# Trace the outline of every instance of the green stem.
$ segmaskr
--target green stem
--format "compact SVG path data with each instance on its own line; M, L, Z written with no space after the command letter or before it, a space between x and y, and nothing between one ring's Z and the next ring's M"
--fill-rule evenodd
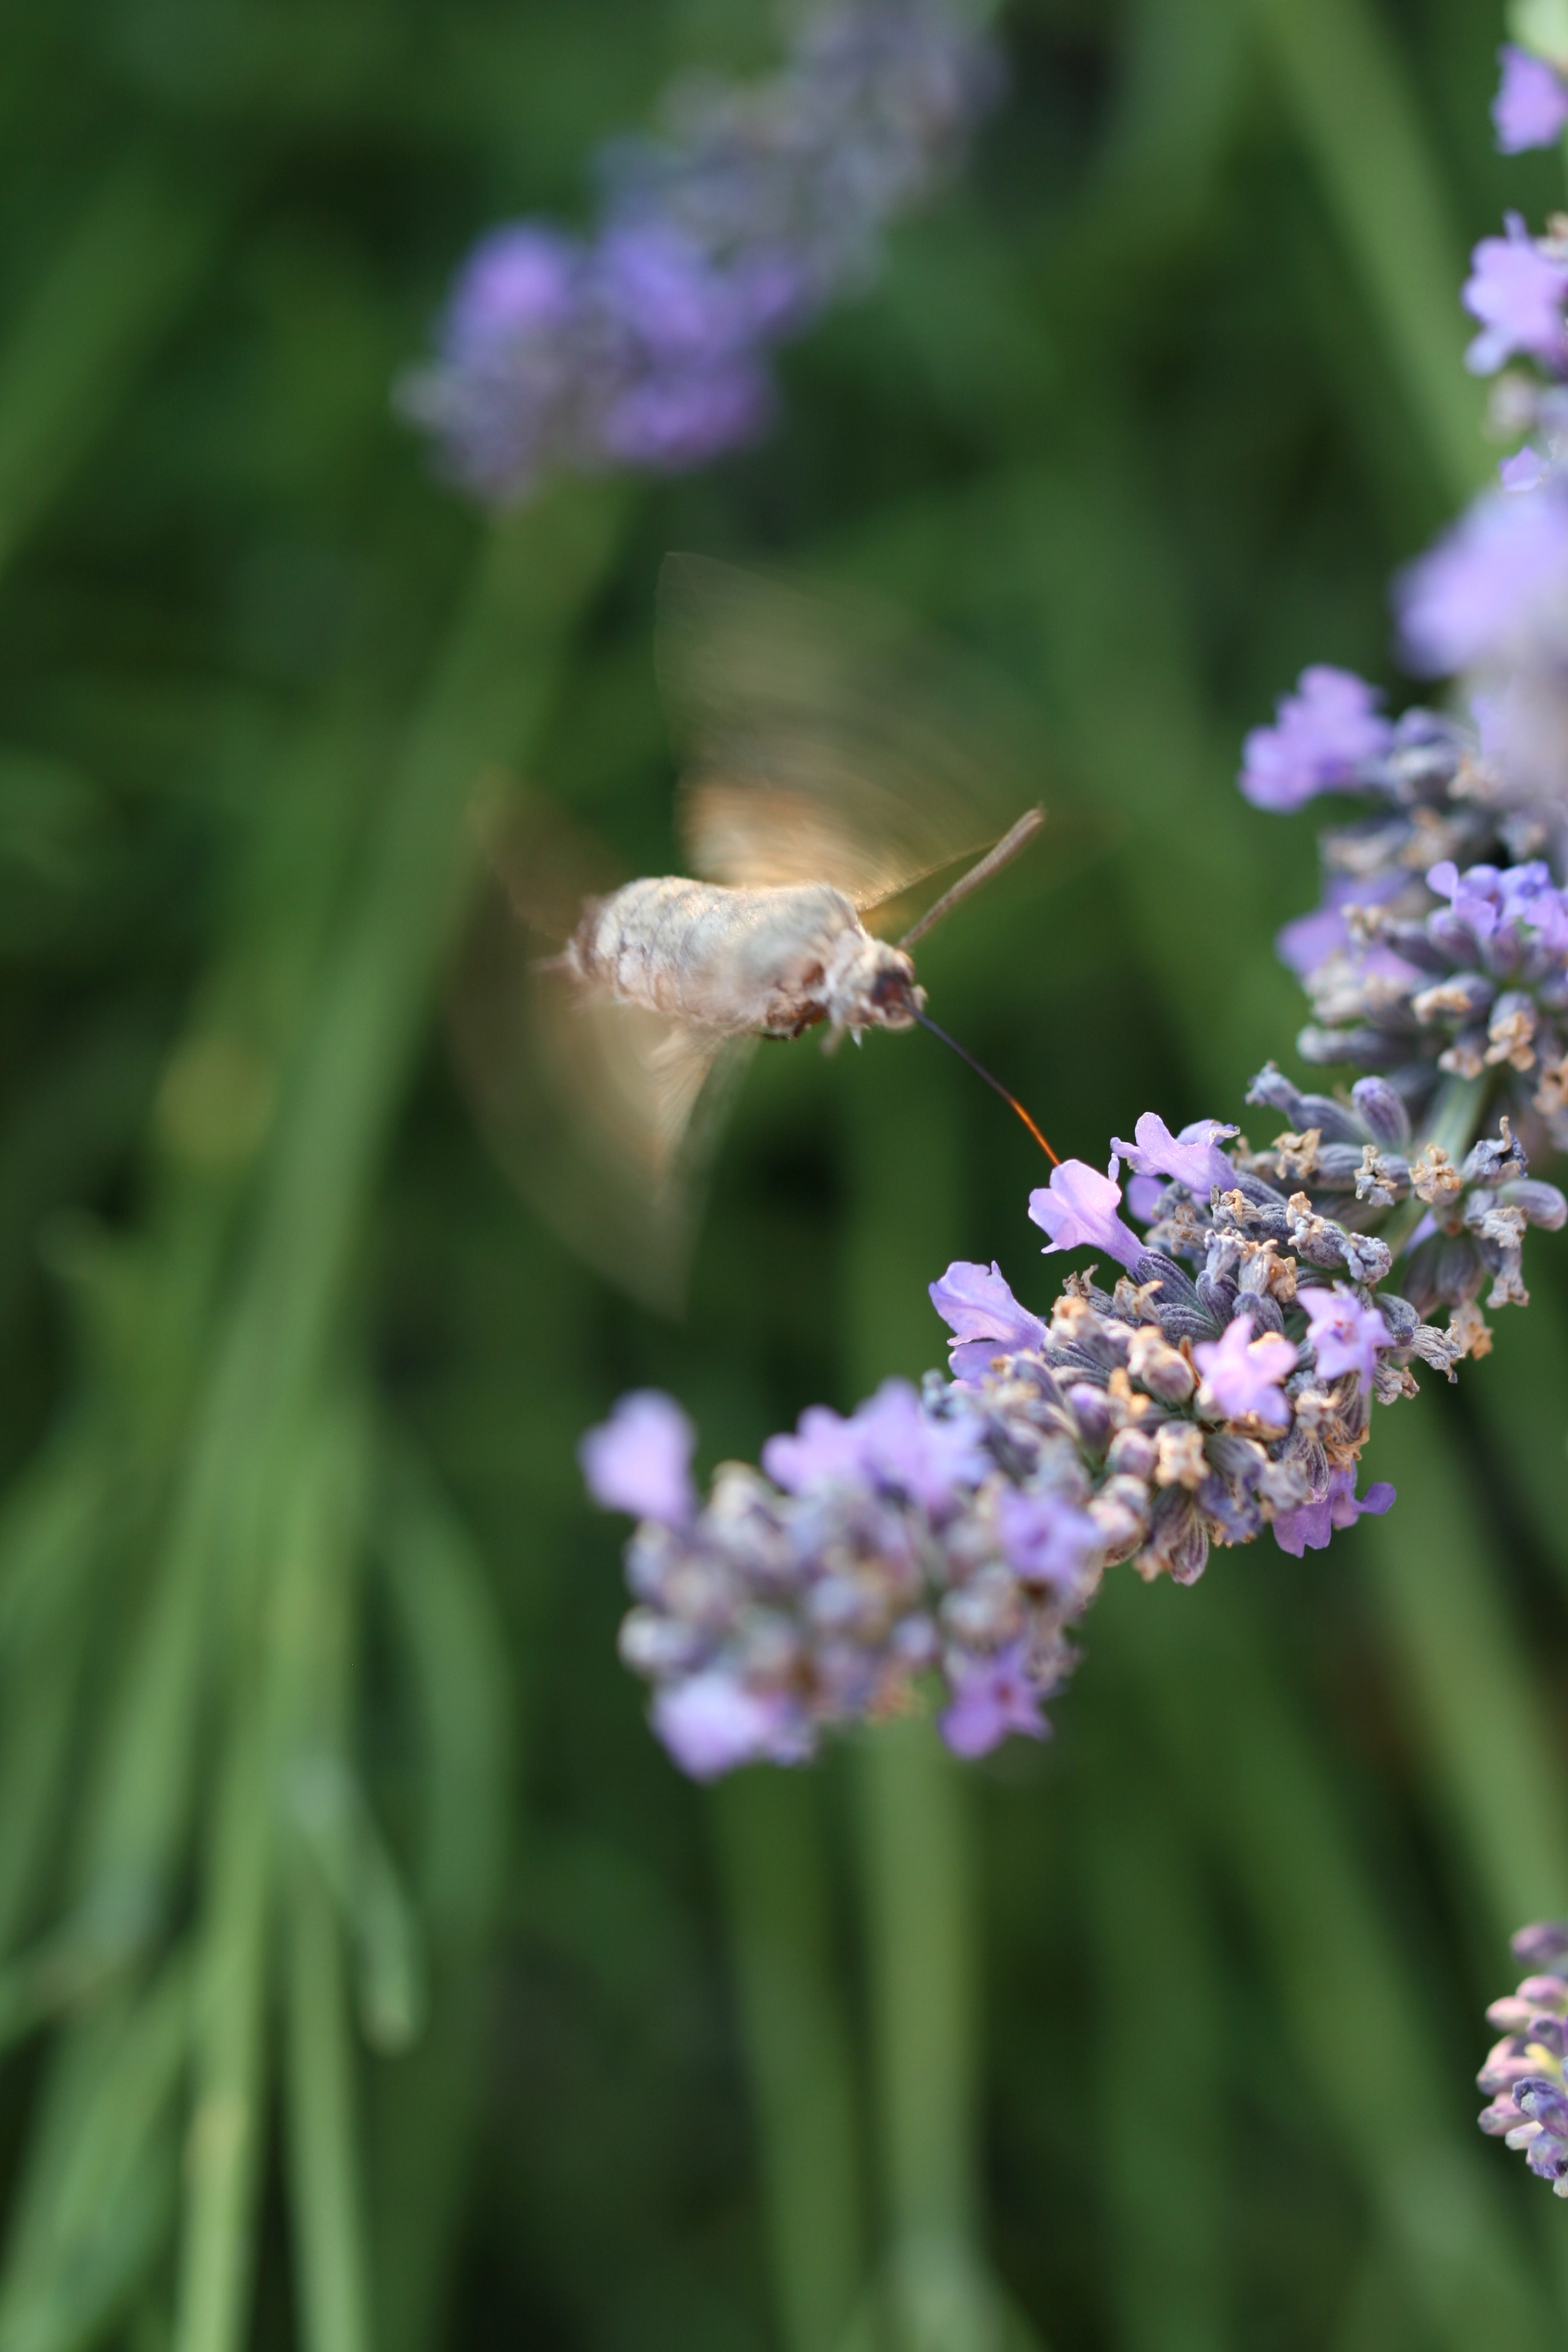
M1366 0L1249 0L1254 17L1270 49L1282 90L1356 268L1415 424L1446 498L1468 499L1489 478L1491 465L1480 435L1483 396L1462 365L1466 334L1458 297L1464 247L1451 222L1443 180L1427 142L1389 33Z
M832 1964L828 1877L820 1816L822 1789L816 1776L781 1774L770 1769L735 1776L715 1789L712 1799L743 2042L757 2121L764 2202L782 2339L787 2352L814 2352L838 2345L849 2323L865 2273L853 2060Z
M1409 1155L1413 1160L1432 1148L1441 1150L1455 1165L1460 1163L1481 1130L1489 1085L1488 1076L1472 1078L1452 1076L1445 1079L1436 1095L1419 1139L1412 1143ZM1396 1257L1428 1211L1428 1203L1414 1192L1395 1208L1379 1233Z

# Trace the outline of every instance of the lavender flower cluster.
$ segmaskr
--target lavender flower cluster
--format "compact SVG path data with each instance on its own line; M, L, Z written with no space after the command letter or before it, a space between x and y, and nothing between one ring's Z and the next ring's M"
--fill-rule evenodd
M604 215L591 238L531 218L500 226L482 238L458 273L438 332L437 358L405 379L397 396L404 415L433 434L445 471L485 500L515 503L560 469L686 469L756 438L774 411L769 352L874 274L882 228L927 193L962 152L968 131L999 89L997 58L961 0L832 0L807 17L782 71L749 88L694 83L674 93L663 139L618 141L603 155Z
M1270 1066L1252 1092L1294 1123L1256 1154L1234 1129L1205 1120L1176 1134L1146 1113L1105 1171L1068 1160L1030 1197L1029 1217L1048 1234L1047 1253L1089 1246L1124 1269L1109 1293L1088 1272L1069 1277L1047 1322L1018 1303L996 1266L954 1264L930 1292L952 1333L951 1379L930 1373L921 1391L893 1381L847 1419L819 1406L763 1448L761 1468L724 1464L700 1505L689 1478L692 1428L671 1400L645 1391L584 1440L583 1464L595 1498L639 1516L626 1563L636 1604L622 1627L622 1657L654 1687L653 1727L682 1769L705 1779L757 1758L793 1762L811 1754L823 1727L908 1709L922 1676L940 1678L943 1738L961 1756L984 1754L1010 1732L1044 1735L1043 1705L1075 1663L1070 1633L1115 1563L1189 1584L1202 1574L1212 1545L1247 1543L1268 1528L1296 1555L1395 1499L1385 1483L1354 1493L1373 1404L1415 1393L1416 1360L1447 1373L1486 1343L1469 1265L1490 1265L1495 1305L1519 1297L1517 1230L1568 1218L1563 1195L1529 1179L1506 1120L1457 1166L1436 1150L1412 1158L1404 1101L1384 1077L1363 1077L1345 1103L1298 1093ZM1465 1254L1465 1271L1426 1284L1455 1310L1441 1328L1392 1289L1392 1230L1411 1201L1431 1203Z

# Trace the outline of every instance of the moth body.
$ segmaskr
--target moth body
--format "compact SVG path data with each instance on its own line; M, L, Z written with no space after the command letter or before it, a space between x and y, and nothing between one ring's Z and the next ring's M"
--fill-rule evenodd
M924 1001L908 953L868 933L850 898L827 883L741 888L671 877L640 879L587 905L562 958L565 968L587 992L637 1005L721 1036L791 1036L826 1019L836 1029L910 1028Z

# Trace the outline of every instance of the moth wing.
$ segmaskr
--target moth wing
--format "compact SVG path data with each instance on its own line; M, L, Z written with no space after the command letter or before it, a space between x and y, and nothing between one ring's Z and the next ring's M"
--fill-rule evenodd
M833 884L861 908L894 899L915 882L993 844L1039 793L1043 746L1015 699L997 680L898 614L861 596L823 595L693 555L670 555L660 572L658 671L684 775L679 796L679 822L692 871L741 888L815 881Z
M560 914L552 911L549 930L531 909L568 906L570 891L545 875L537 824L491 839L489 866L448 993L447 1024L455 1073L481 1136L519 1193L567 1245L609 1280L660 1312L679 1313L700 1215L708 1165L751 1043L587 991L539 950L558 943Z

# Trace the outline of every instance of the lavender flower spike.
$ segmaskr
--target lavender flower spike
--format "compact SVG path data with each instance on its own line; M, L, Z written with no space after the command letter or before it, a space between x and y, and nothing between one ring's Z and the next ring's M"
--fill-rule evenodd
M1502 77L1490 110L1500 152L1509 154L1553 145L1568 125L1568 83L1548 60L1510 44L1498 50Z
M1117 1213L1122 1195L1115 1177L1119 1163L1113 1158L1106 1176L1081 1161L1069 1160L1054 1168L1048 1187L1037 1189L1029 1195L1028 1216L1050 1236L1045 1255L1085 1245L1105 1251L1129 1270L1135 1267L1145 1253L1145 1245Z
M693 467L756 439L776 410L769 355L837 298L863 288L874 273L883 227L935 184L997 87L994 58L958 0L828 0L801 23L789 60L776 75L748 88L711 86L679 96L666 138L616 142L601 160L606 209L592 236L571 237L539 221L515 222L483 237L458 275L438 330L437 359L405 377L395 395L404 415L433 435L443 470L483 500L515 504L553 472L623 467L668 471Z

